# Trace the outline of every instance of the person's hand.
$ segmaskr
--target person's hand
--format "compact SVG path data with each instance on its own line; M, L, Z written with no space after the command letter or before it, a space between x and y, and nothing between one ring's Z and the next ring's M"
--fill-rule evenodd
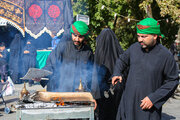
M0 53L0 57L3 57L2 53L1 55Z
M25 49L24 53L27 54L30 52L26 50Z
M52 33L51 32L51 37L54 38L56 36Z
M35 78L31 80L39 82L41 81L41 78Z
M140 106L143 110L147 109L151 109L153 105L153 104L150 99L146 96L142 101L141 99L141 105Z
M94 110L97 108L97 103L95 99L93 99L94 105L95 103Z
M121 84L122 80L122 77L120 76L114 76L112 79L112 85L115 86L113 85L117 84L118 80Z

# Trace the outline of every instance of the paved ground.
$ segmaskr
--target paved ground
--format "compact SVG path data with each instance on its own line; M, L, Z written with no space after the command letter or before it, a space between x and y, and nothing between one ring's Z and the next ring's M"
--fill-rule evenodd
M174 99L175 98L170 98L163 106L162 120L180 120L180 100Z
M180 120L180 100L174 99L175 98L170 98L163 106L162 120ZM11 105L16 104L16 103L19 99L20 91L22 90L23 86L23 84L17 84L15 85L15 89L16 89L14 94L10 96L5 96L4 98L6 102L8 107L11 107ZM2 103L2 99L0 99L0 120L16 120L16 112L12 112L9 114L5 114L4 111L4 105ZM27 89L30 93L32 93L38 90L44 90L44 88L43 88L38 84L35 85L31 87L30 86L29 88L27 84Z
M15 91L13 95L9 96L5 96L4 98L6 102L8 107L9 107L10 109L11 105L15 105L16 103L19 99L20 93L24 85L25 84L15 84ZM2 99L0 99L0 120L16 120L16 112L12 112L8 114L5 114L4 109L5 105L2 103ZM34 85L31 87L28 86L28 83L26 86L27 90L31 93L33 93L38 90L44 90L44 88L43 88L38 84Z

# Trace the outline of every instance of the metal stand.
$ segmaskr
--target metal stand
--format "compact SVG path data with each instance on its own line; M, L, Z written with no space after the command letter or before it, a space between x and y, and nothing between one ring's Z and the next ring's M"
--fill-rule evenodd
M44 108L22 109L18 109L16 112L16 120L41 120L58 119L84 119L89 118L89 120L94 120L94 106L81 106L69 107L63 106L65 107L51 108Z

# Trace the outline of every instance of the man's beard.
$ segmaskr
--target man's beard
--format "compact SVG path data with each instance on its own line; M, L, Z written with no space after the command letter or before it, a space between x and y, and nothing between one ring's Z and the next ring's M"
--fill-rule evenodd
M141 42L139 42L139 43L143 49L146 49L148 47L145 43Z
M77 42L79 43L77 44L75 44L75 41L74 42L73 40L74 45L78 48L80 48L83 44L83 42L76 41Z

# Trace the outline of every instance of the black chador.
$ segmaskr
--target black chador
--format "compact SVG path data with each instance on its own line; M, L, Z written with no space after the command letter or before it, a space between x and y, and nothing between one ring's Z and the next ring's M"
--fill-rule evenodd
M109 93L109 97L107 98L105 98L104 93L104 91L108 91L109 87L110 89L111 82L110 78L113 73L113 71L117 58L118 60L119 55L123 53L123 49L122 49L116 36L114 32L111 29L107 28L103 29L100 34L96 39L96 47L94 59L94 72L98 72L96 73L94 73L93 79L97 79L97 80L99 83L101 94L101 98L97 100L98 106L97 112L98 110L99 120L115 120L116 116L116 114L119 103L122 93L123 89L115 89L114 94L115 95L113 95ZM115 85L119 87L116 88L121 88L117 85L121 85L119 84Z
M8 68L8 52L6 48L2 51L0 49L0 56L1 54L0 61L0 74L1 80L6 81L8 76L8 71L7 66Z
M10 76L11 78L14 83L22 83L22 80L20 79L21 75L22 63L21 58L22 60L21 56L22 50L24 46L24 41L22 35L18 33L19 34L16 34L12 42L11 41L10 50L9 66Z
M29 69L29 68L33 68L36 67L36 54L37 56L36 48L32 45L30 40L28 40L24 48L23 47L22 56L22 76L24 76L27 72ZM29 80L29 84L33 84L34 83L33 80Z

